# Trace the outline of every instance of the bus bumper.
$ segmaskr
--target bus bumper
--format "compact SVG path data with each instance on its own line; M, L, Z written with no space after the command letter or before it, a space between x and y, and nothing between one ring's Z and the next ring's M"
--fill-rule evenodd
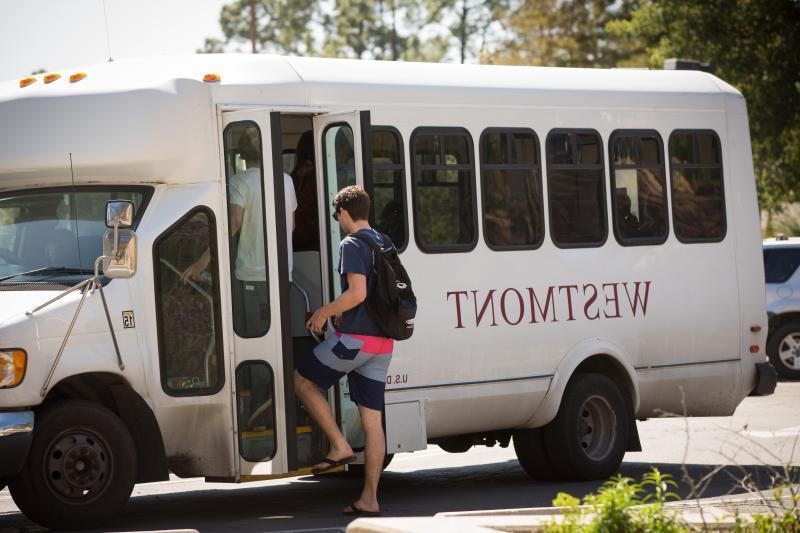
M34 421L34 414L32 410L22 412L10 412L0 413L0 479L6 479L19 473L22 469L28 454L31 445Z
M777 373L770 363L757 363L756 365L757 377L756 384L753 390L751 391L750 396L764 396L773 394L777 384Z

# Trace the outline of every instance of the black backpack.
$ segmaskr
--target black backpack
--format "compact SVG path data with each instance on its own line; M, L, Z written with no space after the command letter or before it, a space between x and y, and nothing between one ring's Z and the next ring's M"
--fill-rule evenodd
M399 258L397 251L389 237L381 233L384 243L383 247L372 239L362 234L357 233L349 235L368 244L373 251L373 268L367 300L367 312L386 337L398 340L404 340L410 338L414 330L414 322L417 306L416 298L413 292L410 279Z

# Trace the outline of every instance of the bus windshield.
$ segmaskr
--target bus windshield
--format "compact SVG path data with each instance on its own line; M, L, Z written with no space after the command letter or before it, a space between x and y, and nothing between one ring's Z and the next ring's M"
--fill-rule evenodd
M67 284L85 279L94 269L95 260L102 254L102 237L105 230L105 207L109 200L123 199L133 201L137 220L148 196L149 189L140 187L81 187L53 189L38 191L34 190L0 193L0 284L56 281Z

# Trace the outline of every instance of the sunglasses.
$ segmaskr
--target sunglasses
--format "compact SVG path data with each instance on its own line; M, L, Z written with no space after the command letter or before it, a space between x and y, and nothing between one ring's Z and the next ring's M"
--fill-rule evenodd
M336 221L338 222L339 221L340 209L338 209L332 214L332 218Z

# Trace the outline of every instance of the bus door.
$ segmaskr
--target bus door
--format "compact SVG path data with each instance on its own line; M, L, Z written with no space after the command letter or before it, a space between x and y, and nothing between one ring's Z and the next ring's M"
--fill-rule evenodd
M236 481L247 481L272 477L294 469L295 441L286 437L294 431L294 397L291 376L292 366L283 362L291 360L291 336L282 317L287 316L288 281L287 240L280 139L280 115L264 109L223 112L222 123L228 227L228 257L221 257L220 262L228 261L230 265L230 316L227 329L232 343L231 373L234 387L233 426L234 448L236 452Z
M320 244L325 253L321 254L323 259L323 290L326 304L341 294L341 285L338 270L340 241L345 236L340 230L339 225L332 217L332 201L337 192L344 187L357 184L368 189L371 181L370 111L355 111L343 113L318 115L314 117L314 132L318 190L321 239ZM345 376L331 392L331 398L342 432L355 451L363 450L364 437L357 408L349 397L348 383ZM328 334L334 331L329 323Z

